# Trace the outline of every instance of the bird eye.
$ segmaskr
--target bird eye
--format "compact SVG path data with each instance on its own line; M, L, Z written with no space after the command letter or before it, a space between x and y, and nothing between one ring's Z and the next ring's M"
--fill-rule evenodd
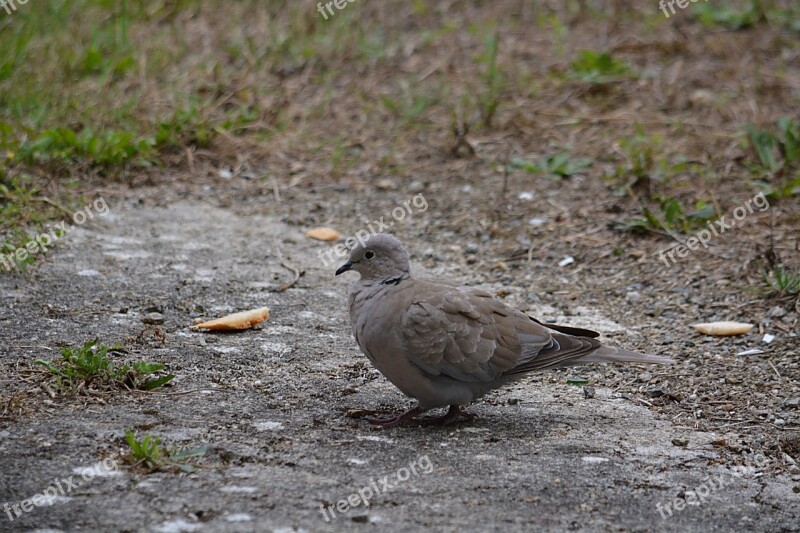
M373 259L375 255L373 251L367 251L365 254L365 258L369 260Z

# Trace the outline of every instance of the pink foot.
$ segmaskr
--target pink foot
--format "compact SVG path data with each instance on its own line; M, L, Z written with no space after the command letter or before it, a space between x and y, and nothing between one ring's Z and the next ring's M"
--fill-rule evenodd
M458 405L450 405L448 412L443 415L439 416L424 417L420 420L425 423L434 425L437 424L445 426L464 421L468 421L476 418L476 415L462 411Z
M415 417L415 416L425 411L418 406L402 414L391 417L385 417L367 418L367 421L371 424L378 425L382 427L396 427L408 423L419 423Z
M367 419L369 423L383 427L397 427L403 425L438 425L447 426L458 422L471 420L477 417L475 415L462 411L458 405L450 405L448 412L440 416L430 416L418 418L416 416L426 411L418 406L402 414L391 417L369 418Z

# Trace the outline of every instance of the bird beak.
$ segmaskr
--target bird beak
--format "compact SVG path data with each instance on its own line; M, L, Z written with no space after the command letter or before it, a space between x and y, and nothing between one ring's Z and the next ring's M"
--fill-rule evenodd
M353 265L353 262L349 261L345 263L336 270L335 275L337 276L352 269Z

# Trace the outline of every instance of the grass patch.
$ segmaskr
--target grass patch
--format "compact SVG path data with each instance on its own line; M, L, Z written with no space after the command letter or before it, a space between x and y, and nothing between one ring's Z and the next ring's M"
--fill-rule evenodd
M706 3L700 3L694 6L693 13L695 18L703 25L707 27L721 27L732 30L738 30L752 27L758 22L764 18L763 11L758 0L749 1L747 6L741 7L732 6L728 3L710 5Z
M52 376L55 387L62 392L76 393L84 389L107 390L122 388L129 390L152 390L163 386L174 378L172 373L163 374L164 364L142 361L131 364L119 365L109 358L109 354L126 352L119 346L109 347L95 339L87 342L81 348L61 348L61 360L51 361L36 359L35 364L44 366Z
M776 121L774 128L761 130L757 128L752 124L747 124L746 129L747 138L754 155L750 168L752 172L759 175L761 179L756 180L756 184L770 200L789 198L800 194L800 175L796 171L800 162L800 119L791 119L787 117L782 117Z
M476 60L484 66L479 76L483 86L477 95L478 110L485 128L491 127L494 116L500 104L506 81L499 68L497 59L500 41L499 32L490 32L486 38L483 52Z
M664 146L664 137L660 135L648 135L637 123L635 134L618 140L621 154L620 161L611 173L604 175L603 179L615 187L615 194L620 197L628 193L628 187L643 189L645 194L649 197L651 188L669 189L676 177L682 174L692 172L704 173L708 171L696 163L688 163L686 156L677 156L673 162L663 156Z
M530 173L543 174L565 178L579 173L593 164L593 160L586 158L576 158L567 153L559 153L554 155L543 157L538 163L532 163L518 157L510 159L510 165L514 168L518 168Z
M99 134L87 129L77 132L67 128L58 128L45 131L31 142L25 142L19 146L20 155L27 164L44 164L58 162L67 164L80 159L94 166L106 168L134 163L140 166L149 166L154 160L155 155L153 149L156 143L155 138L136 138L134 133L123 131L107 131Z
M776 173L792 166L800 160L800 120L782 117L776 121L775 129L759 130L751 123L746 125L746 131L749 142L759 165L762 169L772 173Z
M778 297L791 296L800 293L800 271L793 271L787 270L780 266L776 266L772 271L764 274L764 280L766 284L770 289L770 294L780 296Z
M636 76L635 70L629 63L616 59L608 52L599 52L591 50L582 50L570 64L569 77L584 83L595 84L600 84L609 83L631 78Z
M643 233L650 230L662 230L668 232L688 233L692 230L704 225L717 215L712 204L703 200L696 201L693 208L689 209L684 206L681 201L673 197L668 197L660 200L657 208L652 209L642 204L643 217L637 217L621 222L613 221L609 224L613 229L635 233Z
M762 23L766 23L771 26L782 27L795 32L800 32L800 6L795 2L782 4L773 0L749 0L745 2L734 3L730 0L722 4L713 4L699 2L692 7L692 13L694 18L703 25L710 28L724 28L730 30L740 30L752 28Z
M163 447L159 438L148 434L139 440L131 429L125 429L125 439L129 449L128 456L129 462L135 466L142 466L150 472L161 470L176 469L190 474L197 470L191 465L186 462L192 459L202 456L207 452L207 444L191 449L167 448Z
M559 146L544 159L511 162L517 168L540 175L569 177L605 160L610 145L637 119L664 137L637 135L620 144L627 157L616 169L618 193L638 180L651 180L661 197L641 193L650 208L631 227L652 227L658 218L675 230L693 225L694 206L684 193L701 174L699 160L710 175L730 175L744 167L741 159L722 161L724 133L730 133L730 117L747 116L741 92L763 73L763 110L792 109L795 70L784 22L798 9L789 1L732 2L723 6L700 2L683 22L694 26L755 27L749 32L715 32L717 44L698 55L684 47L643 46L642 35L653 35L652 43L672 42L660 12L568 2L543 9L483 2L450 12L421 0L380 9L358 2L325 21L312 6L290 1L146 0L43 0L22 5L12 17L0 17L0 181L10 194L0 200L0 245L7 253L27 243L27 233L60 213L40 201L44 195L69 206L55 191L71 179L80 181L82 191L102 180L150 184L169 179L186 183L214 175L214 169L241 163L260 172L265 168L280 183L293 166L330 179L363 179L358 170L370 167L396 175L450 173L451 158L437 156L451 110L463 126L480 124L497 135L480 132L467 141L480 148L475 164L504 161L508 153L542 153L538 139L557 139L574 148ZM797 121L749 133L758 147L752 164L781 178L764 180L762 188L771 199L799 193L800 177L788 175ZM679 57L708 77L679 90L672 84L651 85L649 76L667 72ZM754 52L765 66L756 73L739 72L737 48L758 32L777 37ZM703 122L703 133L692 143L681 143L687 164L661 155L698 128L690 122ZM588 119L569 133L557 117ZM714 66L725 63L728 82L717 86ZM711 93L710 103L694 95L696 88ZM679 173L688 176L684 183L669 182ZM739 74L749 82L741 87L734 83ZM605 33L610 30L619 37L609 41ZM21 182L31 175L34 187Z
M0 273L11 271L7 264L12 264L15 268L23 271L35 264L38 253L27 253L17 254L17 250L24 250L29 243L33 243L38 231L29 231L30 228L43 229L47 221L63 217L65 208L61 203L73 208L79 198L63 193L55 201L43 194L36 184L36 180L26 174L10 177L0 162L0 255L5 256L5 260L0 260ZM57 227L51 229L58 239L63 235L62 230ZM74 183L65 183L64 191L71 191ZM56 240L52 243L53 247L60 241ZM35 246L32 250L39 250ZM7 257L12 253L14 257Z

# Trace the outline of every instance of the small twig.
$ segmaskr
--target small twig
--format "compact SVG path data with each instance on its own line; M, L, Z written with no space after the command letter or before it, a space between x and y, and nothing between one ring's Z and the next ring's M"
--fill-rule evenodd
M40 201L57 208L65 213L71 218L73 215L73 213L63 206L47 197L42 197L40 198L36 198L36 200Z
M716 196L713 191L710 192L711 196L712 202L715 208L716 214L718 218L722 216L722 211L718 202Z
M50 397L52 399L56 398L56 393L45 383L41 383L40 386Z
M186 148L185 153L187 161L187 162L191 175L195 175L196 174L196 170L194 162L194 157L192 149L188 148Z
M280 204L282 202L281 201L278 184L276 179L273 176L271 180L272 183L274 195L276 203Z
M511 154L513 150L513 147L509 147L503 166L503 185L501 195L501 199L503 203L506 201L506 197L508 189L509 167Z
M299 270L283 259L280 249L281 248L276 246L276 253L279 259L281 265L285 268L289 270L293 273L293 279L289 282L282 285L278 288L278 292L283 292L296 284L302 274Z
M17 348L32 349L34 348L39 349L48 350L52 351L57 349L56 348L40 345L12 345L11 348Z
M427 78L441 68L447 65L451 58L451 57L446 58L446 59L436 63L432 65L418 77L417 81L420 82L424 81Z
M605 122L614 122L635 123L645 125L684 126L689 126L714 129L718 129L718 127L712 124L703 123L692 121L683 121L667 118L661 119L657 117L642 117L638 115L636 116L580 116L576 118L566 119L553 123L554 126L559 126L580 124L586 122L592 123ZM540 109L537 113L552 116L559 116L559 113L549 113ZM734 133L724 132L717 135L732 136Z
M185 391L169 393L164 393L158 390L148 390L131 389L130 392L142 394L157 394L161 396L180 396L194 393L199 392L221 392L221 390L215 389L196 389Z
M636 398L636 400L650 407L655 407L652 403L640 398Z
M775 373L778 378L779 382L782 382L782 378L777 369L771 361L767 360L768 364L771 366Z

